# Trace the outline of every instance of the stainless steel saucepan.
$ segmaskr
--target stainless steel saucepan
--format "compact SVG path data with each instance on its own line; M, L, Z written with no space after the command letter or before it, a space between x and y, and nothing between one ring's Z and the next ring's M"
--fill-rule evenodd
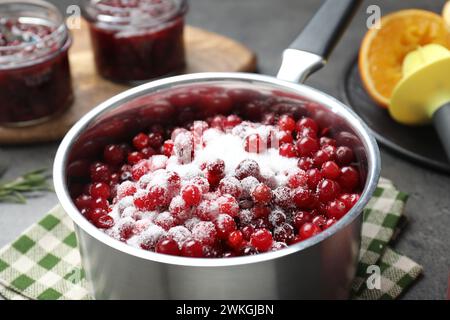
M303 82L309 74L323 66L328 55L354 13L360 1L350 0L327 0L300 35L284 53L282 65L277 77L243 73L203 73L178 76L154 81L129 90L114 97L101 104L86 115L71 129L62 142L57 153L54 165L54 180L56 192L63 207L74 223L84 268L94 297L98 299L283 299L346 298L355 272L359 250L363 210L376 188L380 170L380 159L377 144L362 120L343 104L329 95L298 82ZM354 149L362 176L362 195L358 203L335 225L316 236L282 250L251 256L222 259L204 259L169 256L137 249L107 236L84 218L71 200L69 183L74 176L81 176L87 172L87 163L94 158L106 144L127 139L150 123L167 123L180 116L206 117L208 110L199 110L194 107L178 109L168 108L151 98L162 93L197 85L230 86L270 91L292 97L301 97L303 102L296 111L307 114L334 127L333 134L339 143L349 145Z

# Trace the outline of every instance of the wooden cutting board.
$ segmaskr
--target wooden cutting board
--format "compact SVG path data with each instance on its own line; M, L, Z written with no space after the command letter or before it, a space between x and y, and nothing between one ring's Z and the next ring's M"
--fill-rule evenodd
M75 100L71 108L62 115L42 124L24 128L9 128L0 126L0 145L8 145L27 144L53 141L61 139L74 123L90 110L103 101L131 87L104 80L96 72L90 42L87 24L83 22L80 29L72 31L74 42L69 54L72 72ZM245 46L227 37L198 28L186 25L185 32L185 37L187 61L187 66L184 73L207 72L251 72L256 70L256 55Z

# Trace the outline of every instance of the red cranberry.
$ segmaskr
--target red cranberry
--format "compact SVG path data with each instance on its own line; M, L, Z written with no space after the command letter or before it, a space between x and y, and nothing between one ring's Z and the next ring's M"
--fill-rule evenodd
M308 189L300 187L300 188L295 189L293 192L293 201L297 207L298 208L309 208L312 204L314 200L311 191Z
M273 241L272 235L270 231L266 229L258 229L251 235L250 240L251 245L255 247L258 251L264 252L268 250L271 246Z
M292 203L291 194L291 189L288 189L290 188L283 186L281 186L273 190L273 200L275 204L283 208L287 208L291 207L291 201Z
M293 227L289 224L288 223L284 223L279 226L275 228L273 232L274 234L273 236L275 241L287 243L289 243L293 240L294 236L294 231Z
M254 255L258 254L258 250L252 246L246 245L240 249L239 255L240 254L242 256L247 256Z
M206 178L199 176L198 176L189 181L194 185L195 185L200 188L201 193L204 194L208 193L210 188L210 186L208 181Z
M76 207L80 210L84 209L88 209L92 207L92 201L93 199L88 195L87 195L84 194L77 197L74 202Z
M157 149L161 147L163 143L164 139L161 133L157 132L153 132L148 135L149 140L148 141L148 145L153 148Z
M252 234L253 234L255 230L252 225L249 225L245 226L240 229L245 240L248 241L249 241Z
M144 159L143 153L136 151L129 153L127 157L127 161L130 165L134 165L138 163L140 161Z
M207 172L217 175L223 175L225 170L225 163L224 161L220 159L216 159L216 160L209 162L206 167Z
M90 195L94 198L101 198L108 199L110 196L111 192L110 187L108 184L101 182L93 184L90 187Z
M282 210L276 209L272 211L271 211L268 218L270 223L272 227L276 227L282 224L286 221L286 215Z
M297 122L296 129L299 133L301 131L304 129L309 129L315 132L318 132L318 128L319 129L317 124L313 119L306 117L304 118L303 118Z
M195 210L195 216L202 220L210 220L211 216L215 215L218 213L216 212L212 212L212 210L211 209L213 205L213 201L205 199L206 200L202 200Z
M268 218L257 218L252 221L251 224L255 229L270 229L271 227L270 223L268 220Z
M230 115L225 119L224 123L224 127L227 128L233 128L238 125L242 122L242 119L236 115Z
M294 172L293 172L288 175L288 181L287 183L290 188L295 189L299 187L303 187L307 185L308 178L306 174L303 170L299 170Z
M270 207L258 205L255 205L251 210L252 213L255 218L267 218L269 215L271 211Z
M296 124L295 120L291 117L287 115L282 115L279 120L278 123L279 128L282 130L291 132L295 130L296 128Z
M345 146L341 146L337 148L336 153L336 160L339 165L343 166L351 164L354 160L354 155L353 150Z
M182 188L181 191L182 196L187 205L191 206L195 206L199 204L201 200L202 195L202 191L200 189L197 185L191 184L193 185L188 185Z
M337 200L330 202L326 207L326 214L328 218L340 219L341 218L346 214L348 210L347 207L344 202Z
M279 149L279 153L281 156L289 158L293 158L297 157L297 151L294 145L289 143L284 143L286 144L281 145Z
M162 228L167 231L171 228L176 226L177 224L177 222L175 218L168 212L163 212L159 214L158 214L155 219L154 222L156 225Z
M111 217L107 215L104 215L100 217L95 221L94 220L94 225L98 228L104 229L108 229L114 226L114 219Z
M241 231L237 230L230 232L228 236L227 243L230 247L236 250L237 249L239 249L244 239L243 233Z
M105 161L106 162L111 165L118 165L122 164L125 160L125 155L126 155L124 150L121 146L117 145L109 145L104 148L104 150L103 157Z
M334 146L335 148L336 144L336 140L333 139L328 137L321 137L320 140L320 145L323 146Z
M359 182L359 174L357 170L355 168L351 167L344 167L341 169L340 176L338 181L340 185L340 186L347 190L352 190L356 188L358 186Z
M316 225L312 223L306 223L300 228L299 233L300 239L303 240L307 239L321 232L321 229Z
M328 219L325 224L322 228L324 229L322 230L325 230L329 228L336 223L336 220L334 219Z
M326 152L322 150L319 150L314 154L313 159L314 165L318 168L319 168L325 163L331 159L330 155Z
M293 223L297 230L301 230L299 229L306 223L312 222L313 216L311 213L304 211L300 211L296 213L295 213L293 217Z
M327 218L322 215L318 215L313 218L312 223L321 228L326 224Z
M286 143L291 144L292 144L294 140L291 132L287 131L280 131L277 135L279 145L282 145Z
M307 128L303 128L302 130L297 133L297 139L299 140L306 137L317 140L317 132L311 129Z
M338 165L333 161L329 161L325 163L324 163L321 170L322 174L325 178L334 180L338 178L340 174L340 169Z
M168 157L170 157L173 153L174 146L174 142L171 140L167 140L164 142L163 149L163 154Z
M144 158L148 159L154 155L158 154L157 153L152 147L146 147L142 149L140 150L142 151L140 151L144 157Z
M339 186L335 181L327 179L325 179L321 181L317 187L318 196L320 201L325 202L335 199L338 194L340 189Z
M142 176L150 172L151 168L151 161L149 160L142 160L137 163L138 164L133 165L132 169L131 170L131 174L134 181L138 181Z
M164 239L160 239L157 244L155 248L155 252L165 254L179 256L181 252L176 241L170 238L166 238Z
M220 181L219 186L219 190L222 195L227 194L229 194L236 198L240 197L243 191L241 183L237 178L233 177L225 177Z
M257 178L260 176L260 169L259 165L255 160L247 159L240 162L235 171L235 175L239 180L243 180L243 179L251 176Z
M214 223L216 227L218 237L222 239L227 239L230 233L236 230L236 224L233 218L230 216L226 214L219 214L215 220Z
M239 205L236 199L230 195L223 195L218 199L219 207L219 211L222 213L228 214L232 217L236 217L238 215L239 211Z
M107 199L103 198L96 198L92 200L92 204L91 205L92 209L100 208L103 209L108 210L109 208L109 204Z
M298 167L301 169L305 171L310 169L312 168L314 164L312 159L308 158L301 158L298 162Z
M209 184L212 189L215 189L219 184L221 180L224 176L225 175L218 175L214 173L210 172L207 172L206 177Z
M276 117L274 113L267 113L263 115L263 119L262 119L261 123L265 125L274 125L276 121Z
M261 183L253 189L252 194L252 198L254 202L258 204L265 205L269 203L271 201L272 197L272 192L270 188L266 185Z
M144 133L139 133L134 137L132 141L133 145L137 150L141 150L149 146L150 139L149 136Z
M194 225L192 229L192 234L195 239L199 241L204 245L206 245L213 246L217 239L217 233L215 225L212 222L208 221L201 221Z
M208 258L218 258L223 257L222 247L214 246L213 247L209 246L204 246L203 251L203 257Z
M148 192L134 199L134 203L137 208L147 211L151 211L155 210L158 206L162 206L167 205L168 200L167 193L167 189L160 186L152 186L148 191Z
M90 221L94 222L98 220L99 218L108 214L107 210L101 208L98 208L94 209L90 209L86 212L84 212L84 214Z
M330 160L335 160L336 158L336 146L326 145L322 147L322 151L323 151L328 154Z
M308 185L311 189L315 189L319 183L323 178L322 174L321 174L320 170L314 168L307 171L308 182L307 180Z
M293 240L292 240L290 244L293 245L302 241L302 239L300 235L298 234L296 235L295 235Z
M339 197L339 200L343 202L345 202L344 203L348 209L350 209L359 201L360 195L358 194L344 194Z
M110 177L110 181L109 185L112 187L114 187L120 183L121 179L120 175L117 173L112 173ZM114 193L112 191L112 193L114 197Z
M319 147L318 141L316 139L308 137L304 137L299 140L298 140L296 145L297 147L297 151L300 156L310 156L316 152L318 151Z
M224 116L220 115L216 116L210 121L210 123L211 128L220 129L218 130L223 130L224 128L224 124L226 120L226 119Z
M191 239L184 242L181 249L181 255L187 257L202 257L203 255L203 247L201 243L199 241Z
M111 173L108 166L104 164L100 163L96 163L90 166L90 176L92 181L95 182L104 182L108 183L110 178Z
M251 134L245 138L244 144L244 148L246 152L253 153L262 153L267 150L266 149L266 144L259 134Z

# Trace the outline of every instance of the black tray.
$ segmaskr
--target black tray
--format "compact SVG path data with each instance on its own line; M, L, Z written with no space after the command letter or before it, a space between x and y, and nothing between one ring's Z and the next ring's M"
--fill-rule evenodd
M402 125L394 121L388 113L388 111L380 107L372 100L363 87L358 69L357 57L351 61L347 68L341 86L341 94L344 102L356 112L366 123L373 132L380 144L394 151L408 159L431 168L450 173L450 164L447 159L436 132L432 126L412 127Z

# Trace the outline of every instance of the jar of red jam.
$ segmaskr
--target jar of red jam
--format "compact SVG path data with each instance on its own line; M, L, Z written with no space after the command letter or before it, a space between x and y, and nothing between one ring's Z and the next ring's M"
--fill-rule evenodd
M27 0L17 1L5 0L0 2L0 125L21 126L35 124L63 111L69 107L73 100L73 95L68 54L68 50L71 45L71 38L63 17L56 7L44 1L38 0Z
M178 72L185 66L185 57L183 35L185 13L187 12L187 2L183 0L85 0L84 9L84 16L89 23L92 43L97 69L102 77L119 82L131 83L138 82Z

